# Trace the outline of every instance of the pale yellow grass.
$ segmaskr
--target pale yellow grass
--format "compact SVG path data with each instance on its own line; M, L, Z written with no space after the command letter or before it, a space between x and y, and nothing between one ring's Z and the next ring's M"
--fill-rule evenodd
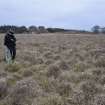
M3 46L3 39L4 35L2 33L0 36L0 78L3 80L0 80L0 105L56 105L104 105L105 103L105 47L105 36L103 35L91 35L85 34L87 35L79 34L75 35L69 34L63 34L59 33L51 34L46 33L48 34L26 34L16 35L17 41L17 52L16 61L15 63L11 65L7 65L3 60L4 53ZM25 95L25 97L22 96ZM100 102L101 104L98 103Z

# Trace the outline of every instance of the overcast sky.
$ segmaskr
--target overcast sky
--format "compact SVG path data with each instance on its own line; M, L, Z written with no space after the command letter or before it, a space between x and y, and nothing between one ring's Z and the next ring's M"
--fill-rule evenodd
M98 25L105 26L105 0L0 0L0 25L8 24L11 25L27 25L25 26L33 25L40 26L38 25L43 25L47 27L55 27L68 28L87 29L91 28L94 25Z

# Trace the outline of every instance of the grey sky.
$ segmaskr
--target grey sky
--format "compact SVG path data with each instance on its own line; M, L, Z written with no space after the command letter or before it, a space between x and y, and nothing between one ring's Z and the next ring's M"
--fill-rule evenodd
M12 25L24 25L28 26L30 25L34 25L38 26L39 25L43 25L47 27L56 27L67 28L88 29L92 27L93 25L97 24L103 26L105 26L104 22L105 14L104 9L105 11L105 0L0 0L0 25L8 24Z

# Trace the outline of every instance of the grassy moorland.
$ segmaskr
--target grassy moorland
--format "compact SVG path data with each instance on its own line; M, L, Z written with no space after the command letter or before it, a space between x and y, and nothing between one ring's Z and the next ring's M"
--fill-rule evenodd
M80 34L76 35L70 34L63 34L58 33L54 34L41 34L35 35L30 34L16 35L17 39L17 54L16 61L14 64L8 65L3 61L4 52L3 47L3 35L0 35L0 105L105 105L105 36L103 35L91 35L85 34L87 35Z

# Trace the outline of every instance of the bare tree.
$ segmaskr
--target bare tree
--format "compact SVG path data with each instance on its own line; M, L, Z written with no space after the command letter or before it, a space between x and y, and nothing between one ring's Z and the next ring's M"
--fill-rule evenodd
M31 26L28 28L29 32L30 33L39 33L39 29L35 26Z
M92 27L92 32L95 33L100 33L100 26L96 25Z
M101 30L102 33L105 34L105 28L104 26Z

